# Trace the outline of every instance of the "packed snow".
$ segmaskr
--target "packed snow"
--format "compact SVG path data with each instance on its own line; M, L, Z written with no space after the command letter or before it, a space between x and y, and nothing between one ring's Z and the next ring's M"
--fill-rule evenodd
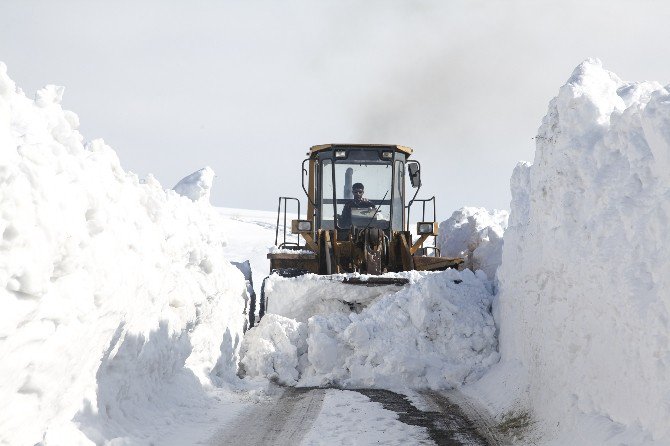
M655 82L625 82L603 68L599 60L589 60L578 66L551 104L536 137L537 147L534 164L519 163L511 180L513 196L509 227L505 235L502 265L498 272L500 291L496 314L500 329L501 363L469 392L489 404L492 411L507 414L528 414L536 444L670 445L670 267L668 222L670 215L670 90Z
M498 361L494 322L490 311L492 296L488 281L483 273L476 275L470 271L448 271L433 273L410 272L410 285L395 292L381 294L359 313L342 311L318 314L302 321L270 313L243 339L241 363L247 375L264 377L288 385L313 386L334 385L344 387L377 387L391 389L454 387L475 380L492 364ZM310 291L319 282L309 275L292 281L297 290L302 282ZM339 284L352 290L365 287Z
M208 204L198 205L172 191L165 191L151 175L144 180L123 170L114 151L100 139L84 144L76 114L62 109L63 87L48 86L38 91L35 100L28 99L7 75L5 65L0 63L0 256L0 300L3 306L0 315L0 396L4 404L0 412L0 444L101 444L107 442L160 442L187 422L198 423L204 413L212 416L214 401L205 388L236 379L239 346L245 321L246 289L242 275L222 255L225 239L219 214Z
M397 413L384 409L380 403L370 401L368 397L352 391L328 389L319 416L310 430L302 441L300 446L335 445L365 445L378 444L403 446L413 444L430 444L431 440L425 428L406 424L399 422Z

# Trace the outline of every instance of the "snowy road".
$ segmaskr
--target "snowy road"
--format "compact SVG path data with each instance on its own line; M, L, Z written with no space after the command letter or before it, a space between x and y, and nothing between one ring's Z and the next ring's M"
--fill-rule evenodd
M495 441L491 442L483 438L479 424L484 420L477 420L478 428L464 415L464 411L444 395L436 392L429 392L412 396L412 402L405 396L385 390L369 389L349 390L309 388L286 388L280 396L271 404L260 405L243 413L230 425L210 441L210 446L239 445L296 445L369 444L473 446L503 445Z
M222 437L213 439L212 446L241 445L298 445L311 427L321 408L325 393L324 389L305 389L287 388L274 404L263 405L243 413L239 416Z
M409 400L402 395L384 390L362 389L354 391L350 390L306 388L277 388L272 391L279 395L271 401L251 407L225 426L207 443L211 446L236 445L333 445L337 444L434 445L503 445L495 440L487 442L478 432L485 431L486 420L468 407L467 402L450 393L448 397L436 392L414 394ZM237 261L250 260L257 294L263 277L267 274L269 267L266 255L275 235L276 213L234 209L220 209L221 214L227 217L226 224L229 237L225 251L228 258ZM476 421L477 430L469 419Z

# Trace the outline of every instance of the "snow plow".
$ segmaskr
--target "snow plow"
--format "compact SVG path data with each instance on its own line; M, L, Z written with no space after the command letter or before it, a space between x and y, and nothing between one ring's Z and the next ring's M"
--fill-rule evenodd
M332 282L370 287L401 286L410 282L403 272L415 271L434 271L458 267L464 260L460 258L443 258L436 246L424 246L427 239L437 235L435 199L416 199L421 185L419 161L409 159L413 149L398 145L351 144L313 145L302 163L302 187L307 199L307 210L305 218L301 219L300 200L293 197L279 197L275 247L267 256L270 262L270 275L263 282L260 295L259 321L268 309L269 299L266 283L270 277L294 278L308 274L323 276L323 287ZM413 240L410 224L411 208L414 203L421 203L422 214L416 225L417 240ZM416 190L411 199L407 200L406 181ZM288 225L288 204L298 217ZM426 209L432 203L433 219L426 221ZM255 320L253 299L251 305L250 324L253 328ZM349 300L343 301L353 309L358 304Z

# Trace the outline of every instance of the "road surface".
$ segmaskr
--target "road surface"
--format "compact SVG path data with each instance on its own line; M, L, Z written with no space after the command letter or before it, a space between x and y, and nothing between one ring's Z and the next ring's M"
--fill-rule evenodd
M269 445L332 444L336 441L343 444L370 444L387 443L382 435L388 429L377 412L369 415L353 407L354 417L363 418L367 415L370 419L368 424L352 422L357 418L321 414L327 389L317 388L287 388L272 403L259 405L242 414L230 425L220 431L210 442L210 446L239 445ZM409 439L396 436L392 438L398 444L432 444L450 446L504 446L505 444L482 416L455 393L424 392L415 397L423 400L422 411L416 407L403 395L385 390L371 389L356 389L352 391L364 395L372 402L381 404L385 410L395 412L394 422L416 433ZM311 431L319 417L330 417L316 424L318 432ZM347 431L348 437L332 435L338 431ZM369 430L379 428L379 436Z

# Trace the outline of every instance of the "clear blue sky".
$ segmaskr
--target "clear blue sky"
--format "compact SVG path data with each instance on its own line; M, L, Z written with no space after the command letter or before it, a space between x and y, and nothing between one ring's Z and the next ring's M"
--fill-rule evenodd
M0 6L0 61L7 63L9 74L28 95L47 83L67 86L62 106L79 114L85 139L102 138L117 151L124 167L142 176L152 172L166 188L206 164L217 172L212 198L214 205L274 210L278 194L300 196L300 164L310 145L332 142L398 143L412 147L423 166L424 196L438 195L440 220L462 205L509 208L509 178L517 160L533 160L534 136L550 100L578 63L590 56L600 57L606 67L628 80L670 81L670 61L664 49L670 37L669 2L647 0L577 1L463 0L441 1L180 1L79 1L57 2L8 0Z

